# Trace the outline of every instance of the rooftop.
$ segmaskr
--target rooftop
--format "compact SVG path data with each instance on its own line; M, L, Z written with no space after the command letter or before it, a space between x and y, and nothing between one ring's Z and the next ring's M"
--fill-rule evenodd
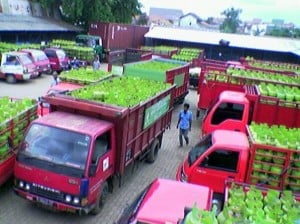
M215 32L211 32L203 31L195 29L189 29L169 27L153 26L145 36L146 38L161 39L178 41L198 43L208 44L215 45L219 45L220 40L229 41L229 47L235 47L262 50L279 52L292 53L300 56L300 40L298 39L281 38L264 36L254 36L238 34L234 34Z
M7 31L65 31L65 32L69 31L78 32L82 31L82 29L75 26L69 24L63 21L50 18L42 17L31 16L25 15L27 16L21 15L15 15L0 13L0 32Z

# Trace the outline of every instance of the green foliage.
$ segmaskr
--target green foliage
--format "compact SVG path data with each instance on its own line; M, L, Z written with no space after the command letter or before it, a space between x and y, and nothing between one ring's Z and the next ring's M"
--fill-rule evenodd
M61 73L59 77L63 81L74 83L83 84L90 84L98 82L107 78L111 77L111 75L109 72L101 70L94 71L92 68L81 68L72 70L69 71L65 71Z
M220 14L223 15L226 17L224 21L220 26L220 30L223 32L228 33L236 33L237 31L237 29L241 21L239 20L239 16L242 11L243 10L239 9L229 8L231 9L227 9Z
M95 84L87 86L71 92L72 96L77 98L101 102L106 104L119 106L124 107L130 107L138 104L148 99L169 88L170 84L166 84L162 82L159 82L145 79L141 79L137 77L123 77L119 78L115 78Z
M203 49L191 48L181 48L179 52L178 53L171 56L171 59L176 60L190 62L195 58L199 58L199 57L203 51Z
M292 37L293 35L292 31L290 29L286 28L277 28L273 29L267 33L267 35L281 37Z
M234 186L229 190L228 199L224 206L223 210L218 216L218 224L235 223L246 223L253 224L257 223L280 224L289 224L296 223L300 216L299 211L299 202L296 201L295 198L290 191L284 191L281 195L279 191L269 189L265 195L262 194L261 190L257 189L253 186L249 187L248 191L244 190L241 186Z
M93 21L112 22L127 23L131 23L133 15L141 14L141 4L136 0L129 0L125 1L121 0L84 0L86 1L78 0L35 0L33 1L41 3L43 8L57 9L61 9L63 19L66 21L81 27L88 29L88 25Z
M113 0L112 3L111 9L113 14L115 17L115 22L124 23L131 23L133 17L138 14L141 14L141 4L137 1L139 0L125 0L127 1L121 0Z

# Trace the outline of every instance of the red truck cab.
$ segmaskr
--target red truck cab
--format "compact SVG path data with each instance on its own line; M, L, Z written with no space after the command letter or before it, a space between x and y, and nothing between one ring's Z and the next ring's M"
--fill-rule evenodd
M77 212L87 212L92 210L108 193L108 187L105 183L102 190L101 198L98 197L97 185L102 184L103 181L115 171L115 167L112 162L115 158L115 145L113 140L115 137L115 132L113 124L105 121L87 117L58 111L49 114L34 121L29 128L23 144L21 145L19 154L17 156L15 166L16 192L19 196L24 197L31 201L52 207L57 210Z
M177 170L176 179L182 181L207 186L217 193L223 193L225 186L225 180L230 179L242 182L245 178L248 164L249 150L249 143L247 137L244 133L224 130L217 130L203 137L202 140L191 149L184 161Z
M249 119L250 101L246 98L246 94L241 92L227 91L223 91L220 95L218 99L212 107L208 110L206 115L204 118L202 128L202 134L204 135L218 129L222 129L239 131L246 132L246 124L248 124Z
M163 224L167 223L172 224L177 224L179 220L184 218L184 210L186 207L191 208L195 205L201 209L209 211L212 206L212 198L213 192L209 187L194 185L195 184L182 183L177 181L165 179L156 179L149 185L146 188L127 208L125 208L122 215L117 222L119 224L142 223L148 223Z
M290 102L274 97L261 95L258 90L257 86L245 86L245 92L227 91L223 91L209 109L204 117L202 127L202 136L218 129L223 129L236 131L240 131L246 133L246 126L253 121L257 123L265 123L271 125L284 125L287 127L300 127L300 106L299 102Z
M50 61L44 51L36 49L22 49L21 52L24 52L28 54L31 58L35 65L36 65L39 76L43 73L50 73L51 70Z
M48 58L50 62L52 72L53 71L55 71L59 73L64 70L68 70L70 66L69 65L70 61L64 50L63 50L59 48L45 48L44 51Z

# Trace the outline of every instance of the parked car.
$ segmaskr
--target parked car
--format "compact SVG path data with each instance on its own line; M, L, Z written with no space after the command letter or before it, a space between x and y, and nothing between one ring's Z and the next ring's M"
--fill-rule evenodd
M42 73L47 73L47 74L51 73L51 68L50 61L44 51L36 49L22 49L21 52L25 52L25 53L29 54L29 55L36 66L37 68L38 73L39 77Z
M61 71L70 69L70 61L64 50L63 50L59 48L45 48L44 51L50 61L51 69L53 71L57 71L55 72L60 73Z
M0 77L1 78L5 79L8 83L15 83L19 80L28 80L31 78L38 76L38 73L35 65L31 59L26 53L22 52L3 52L1 56Z

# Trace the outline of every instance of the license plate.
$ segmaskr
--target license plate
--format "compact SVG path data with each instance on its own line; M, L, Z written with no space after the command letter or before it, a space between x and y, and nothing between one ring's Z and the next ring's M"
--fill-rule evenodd
M53 202L48 199L42 198L38 198L37 201L44 205L51 206L53 205Z

